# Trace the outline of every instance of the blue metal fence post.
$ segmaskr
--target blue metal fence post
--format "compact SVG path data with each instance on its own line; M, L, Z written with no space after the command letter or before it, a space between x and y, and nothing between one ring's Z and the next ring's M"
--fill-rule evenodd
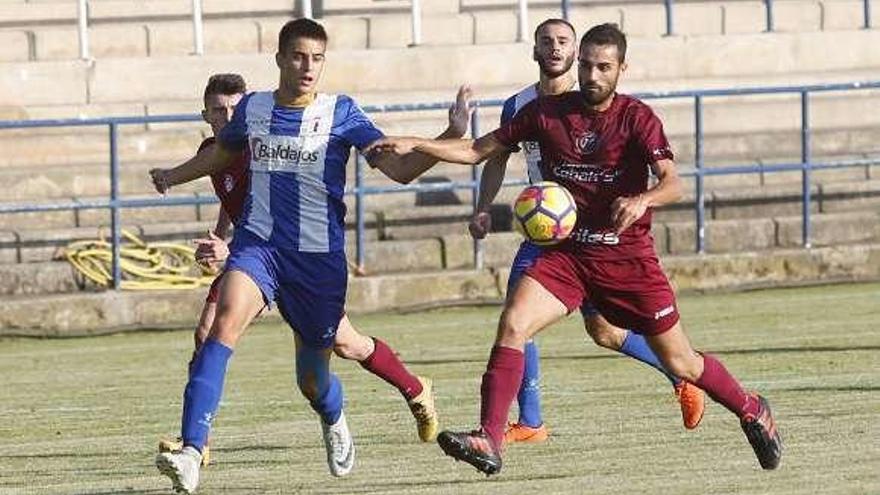
M864 29L872 29L871 11L870 4L872 0L863 0L864 25Z
M567 21L569 21L570 15L570 0L561 0L561 14L563 19Z
M705 204L704 181L704 171L703 166L704 162L703 141L703 107L702 96L698 94L695 98L695 194L696 226L696 251L701 254L705 253L706 244L705 235Z
M673 10L673 0L665 0L664 2L666 18L666 36L672 36L674 33Z
M473 214L476 214L479 198L481 171L482 167L478 165L471 168L472 192L472 206ZM483 244L480 240L475 238L473 241L473 249L475 265L475 269L480 270L484 267L484 248ZM479 119L478 108L476 105L471 117L471 137L476 140L479 136Z
M364 248L365 213L364 196L363 166L364 158L359 152L356 157L355 184L356 220L356 260L358 275L364 274L365 255Z
M112 286L114 290L118 290L121 285L120 244L120 217L118 201L119 162L118 157L118 124L114 122L109 124L110 156L110 197L112 248Z
M765 7L766 21L766 31L770 32L774 31L773 6L773 0L764 0Z
M809 109L809 91L801 91L801 123L802 127L801 131L802 191L802 243L805 248L811 248L811 221L810 217L811 197L811 135Z

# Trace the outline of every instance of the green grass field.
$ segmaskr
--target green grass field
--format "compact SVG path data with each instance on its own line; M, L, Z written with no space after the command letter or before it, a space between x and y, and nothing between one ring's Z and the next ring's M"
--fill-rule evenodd
M684 431L669 383L654 370L588 343L578 318L570 318L541 334L545 418L553 433L547 444L509 447L502 474L489 479L443 455L435 444L418 444L414 423L397 392L353 363L337 361L333 364L346 386L347 412L358 450L355 471L345 479L333 479L327 472L318 421L294 387L292 339L283 325L254 326L233 358L213 442L214 464L204 471L200 493L430 493L751 494L878 494L880 485L880 284L859 284L683 297L680 302L685 325L696 348L715 352L748 387L758 389L771 400L788 450L778 471L762 472L733 415L712 402L698 431ZM0 339L0 493L170 493L170 484L153 466L155 444L161 435L176 434L191 338L189 331L136 333L66 340ZM479 413L479 381L489 351L499 308L440 309L427 313L360 316L352 319L365 332L382 337L399 351L414 372L434 377L442 424L455 428L474 427Z

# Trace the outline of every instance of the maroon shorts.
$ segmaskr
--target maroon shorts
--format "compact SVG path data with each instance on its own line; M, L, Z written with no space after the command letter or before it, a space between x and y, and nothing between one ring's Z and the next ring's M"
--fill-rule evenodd
M216 276L209 289L208 293L206 297L206 303L212 303L216 304L219 299L219 290L221 282L224 272L222 272Z
M672 328L679 320L674 293L656 257L620 260L601 260L589 259L570 252L558 250L546 250L538 258L533 266L525 274L538 282L565 305L569 312L576 310L587 300L613 325L647 335L660 334Z

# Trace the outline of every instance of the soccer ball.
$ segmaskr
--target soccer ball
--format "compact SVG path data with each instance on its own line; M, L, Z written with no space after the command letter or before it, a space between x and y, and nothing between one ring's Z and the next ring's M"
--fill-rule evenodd
M569 191L555 182L545 181L526 187L520 194L514 204L514 222L516 230L532 243L543 246L556 244L568 237L574 229L577 217L577 209L574 199Z

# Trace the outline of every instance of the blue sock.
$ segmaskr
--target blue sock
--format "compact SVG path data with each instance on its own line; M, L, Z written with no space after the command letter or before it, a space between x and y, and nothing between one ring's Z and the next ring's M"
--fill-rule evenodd
M619 351L620 352L638 360L653 367L664 374L673 385L679 384L680 380L672 374L668 373L661 363L659 359L650 347L643 336L634 332L627 330L627 335Z
M543 423L541 412L540 379L540 375L539 356L537 346L533 340L529 340L525 345L524 354L524 372L518 395L519 417L518 422L532 427L538 427Z
M184 445L192 446L201 451L206 443L213 419L217 411L222 394L227 364L233 351L228 347L214 339L208 339L200 349L192 365L190 379L185 389L182 422L182 437Z
M296 366L297 380L302 389L303 381L313 378L316 389L315 398L310 400L310 405L321 417L325 424L331 425L337 422L342 412L344 395L341 383L337 376L329 372L329 360L323 351L305 347L301 347L297 352Z

